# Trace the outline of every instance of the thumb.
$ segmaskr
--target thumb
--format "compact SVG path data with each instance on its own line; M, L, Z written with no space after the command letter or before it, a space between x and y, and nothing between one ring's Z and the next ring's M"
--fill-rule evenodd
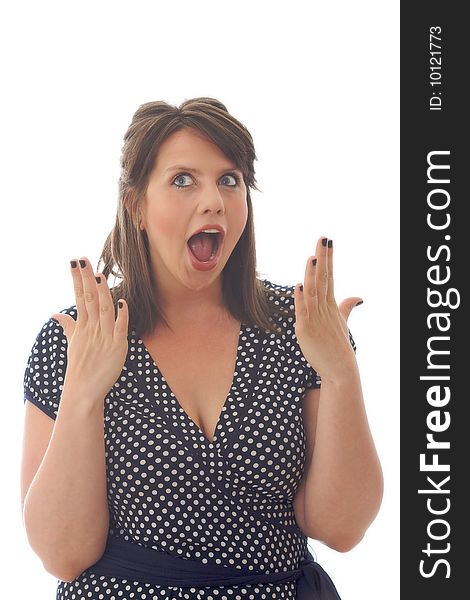
M69 342L73 334L75 329L76 323L75 319L74 319L69 315L61 313L55 313L50 317L54 320L58 322L63 329L67 339Z
M341 314L343 318L347 321L351 312L353 308L363 303L362 299L358 297L349 297L344 300L340 303L338 307Z

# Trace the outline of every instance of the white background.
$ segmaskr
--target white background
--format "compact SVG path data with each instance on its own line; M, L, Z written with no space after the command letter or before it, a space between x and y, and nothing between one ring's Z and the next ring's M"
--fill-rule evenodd
M381 510L358 547L342 555L311 539L318 561L331 575L343 600L396 600L399 595L399 357L398 353L399 297L399 105L398 2L349 1L233 2L207 1L133 2L18 2L0 10L0 48L3 62L1 107L2 229L2 390L1 449L2 468L1 597L55 599L56 582L30 548L22 526L19 477L24 409L22 387L25 366L34 339L49 315L75 303L69 267L70 257L88 256L95 266L103 244L114 222L122 138L138 105L155 99L177 104L196 95L217 97L252 133L258 158L255 165L261 193L253 192L258 265L261 275L281 284L302 282L307 258L314 253L316 239L324 234L334 240L336 299L359 295L365 303L352 311L349 324L356 343L368 416L385 475L385 494Z

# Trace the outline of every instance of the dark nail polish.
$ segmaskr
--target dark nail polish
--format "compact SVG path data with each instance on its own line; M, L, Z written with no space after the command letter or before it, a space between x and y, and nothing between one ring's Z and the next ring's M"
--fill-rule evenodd
M118 304L119 309L122 309L123 305L123 302L121 301L119 301Z
M325 248L327 245L328 238L327 240L327 238L323 238L322 240L322 244Z
M316 266L317 262L317 258L313 258L315 259L312 259L312 265L315 266Z
M331 248L333 244L333 242L330 238L330 240L328 240L328 248Z
M101 277L99 276L95 276L95 279L98 284L102 283L101 282Z
M73 260L72 261L71 259L70 264L72 268L76 268L77 266L77 261Z
M86 265L86 261L81 259L79 261L81 267L84 268Z
M358 301L355 306L358 306L364 302L361 300L362 301Z

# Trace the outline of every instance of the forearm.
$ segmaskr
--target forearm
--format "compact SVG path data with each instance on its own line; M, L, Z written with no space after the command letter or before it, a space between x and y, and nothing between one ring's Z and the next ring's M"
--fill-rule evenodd
M383 492L383 480L381 468L367 420L358 368L354 360L350 369L336 381L322 380L320 399L316 416L315 438L313 455L304 478L304 512L310 535L340 550L348 550L359 541L379 510Z
M46 569L60 579L66 579L69 574L78 574L99 559L105 548L109 523L109 515L107 502L104 436L103 402L92 402L78 396L64 386L59 409L52 436L42 462L32 482L24 502L23 518L29 542L32 548L41 559Z

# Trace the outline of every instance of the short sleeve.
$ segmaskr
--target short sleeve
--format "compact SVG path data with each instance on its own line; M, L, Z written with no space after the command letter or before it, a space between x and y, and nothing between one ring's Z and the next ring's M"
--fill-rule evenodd
M305 387L308 389L315 389L321 387L321 377L309 364L308 369L308 374ZM354 352L356 352L356 345L353 337L348 327L349 340L353 348Z
M349 335L349 339L354 351L355 353L356 351L356 345L353 337L350 330L348 328Z
M308 366L308 372L307 379L305 384L305 388L308 389L316 389L321 387L321 379L319 374L309 365Z
M31 349L24 375L24 403L28 400L53 419L56 420L67 364L67 340L62 328L56 321L50 318L41 328ZM60 312L66 312L75 318L72 310L66 309Z

